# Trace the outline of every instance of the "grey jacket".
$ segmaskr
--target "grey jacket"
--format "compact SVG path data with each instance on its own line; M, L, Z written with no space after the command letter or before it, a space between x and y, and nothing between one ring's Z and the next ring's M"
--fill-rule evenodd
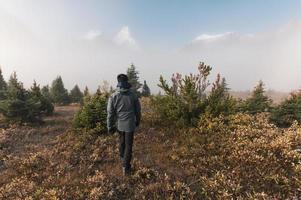
M131 91L128 89L122 89L118 88L118 90L110 96L107 107L107 126L108 130L110 130L115 126L115 122L117 122L117 130L127 132L131 132L135 131L136 125L139 125L141 117L141 108L139 100L135 94Z

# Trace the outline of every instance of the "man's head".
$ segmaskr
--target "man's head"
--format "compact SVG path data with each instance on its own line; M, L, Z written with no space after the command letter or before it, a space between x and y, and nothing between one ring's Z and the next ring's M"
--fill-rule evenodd
M123 74L119 74L117 77L117 81L120 82L128 82L128 78L127 75Z
M127 89L131 88L131 84L128 82L128 78L127 75L123 74L119 74L117 77L117 81L118 81L117 87L121 88L122 89Z

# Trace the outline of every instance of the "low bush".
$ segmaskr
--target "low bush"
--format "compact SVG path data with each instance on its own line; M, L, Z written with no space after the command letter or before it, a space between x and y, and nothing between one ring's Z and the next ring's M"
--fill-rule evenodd
M102 134L106 132L106 123L107 111L106 112L107 105L107 99L108 101L107 95L99 94L101 93L96 93L96 94L92 96L88 96L84 97L83 105L80 109L76 114L73 121L73 127L76 128L82 128L88 130L89 130Z
M209 83L207 79L211 71L211 67L202 63L200 63L197 74L192 74L184 76L180 74L174 74L172 77L172 84L170 87L165 79L161 75L160 79L160 83L158 86L164 90L165 94L164 96L158 96L153 99L154 107L157 113L160 123L161 122L165 125L167 124L180 127L191 126L196 124L201 113L204 112L205 107L204 107L206 99L205 91L209 85Z
M170 158L174 160L175 165L179 165L188 173L186 177L193 177L193 181L196 191L199 191L203 199L292 199L297 199L301 194L300 186L301 180L301 156L300 152L301 142L301 125L295 124L284 130L277 127L269 122L269 118L267 114L264 113L255 115L239 114L225 117L211 118L207 117L201 120L197 128L191 129L184 134L181 134L177 140L182 142L175 143L171 151Z

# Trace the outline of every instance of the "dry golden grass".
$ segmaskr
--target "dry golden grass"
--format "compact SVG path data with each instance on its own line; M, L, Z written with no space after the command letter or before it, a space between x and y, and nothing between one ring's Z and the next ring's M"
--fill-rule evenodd
M45 124L36 127L22 126L14 126L0 131L0 199L298 199L301 195L301 155L297 150L301 145L301 128L296 124L289 129L279 129L267 122L264 115L255 116L241 115L232 116L227 119L221 118L201 120L199 127L192 129L174 130L171 126L168 130L155 126L154 113L147 109L147 100L142 100L145 104L144 121L135 135L133 166L134 170L131 176L123 177L121 173L121 164L118 157L117 142L117 135L105 135L99 136L82 132L76 132L70 128L72 117L78 108L74 106L56 108L56 115L45 119Z

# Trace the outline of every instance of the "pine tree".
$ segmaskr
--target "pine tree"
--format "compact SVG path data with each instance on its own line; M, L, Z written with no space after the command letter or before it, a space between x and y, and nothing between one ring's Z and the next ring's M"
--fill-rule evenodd
M31 88L30 93L31 97L34 102L38 102L39 104L38 111L39 109L40 114L44 114L49 115L53 113L54 109L54 107L50 99L43 95L42 93L39 84L38 86L35 80ZM43 89L46 91L44 91L45 95L50 95L46 93L48 92L49 94L49 90L47 87Z
M5 99L5 95L7 88L7 83L6 83L2 74L2 71L0 67L0 100L1 100Z
M272 110L271 115L271 121L275 123L277 125L281 127L287 127L291 125L295 120L300 123L301 121L301 89L299 92L291 93L290 97L285 100L278 105Z
M46 98L52 102L50 91L50 89L49 85L45 85L47 86L43 86L41 90L41 94Z
M26 91L23 86L23 83L19 82L17 76L16 72L13 72L13 73L10 77L7 88L8 92L7 97L10 99L18 99L24 101L26 100Z
M262 81L259 81L258 85L256 86L252 92L251 97L245 100L242 110L247 112L251 114L257 114L255 113L265 112L269 111L271 107L272 101L269 97L265 95L264 85Z
M35 79L31 88L31 94L38 97L42 96L40 86L36 83Z
M221 78L220 74L218 74L215 82L207 99L206 113L207 113L214 117L218 117L220 114L227 115L232 114L234 111L235 102L234 100L229 93L229 89L226 82L225 78Z
M144 81L144 85L143 83L142 89L141 96L148 97L151 95L150 89L147 84L145 80Z
M107 96L100 93L96 93L96 94L91 96L85 97L82 106L78 112L76 114L73 120L73 126L76 128L83 128L94 132L99 134L103 134L106 133L107 105L107 100L108 100Z
M132 88L131 88L133 92L137 94L137 96L141 96L140 95L139 89L140 89L142 85L139 81L139 75L138 77L139 72L136 69L135 65L134 64L130 64L132 65L127 69L127 74L129 81L130 85L131 83Z
M63 81L61 77L62 76L58 76L52 83L52 85L50 91L51 97L54 103L60 105L64 105L70 103L67 89L65 89Z
M102 95L102 92L100 87L99 85L96 91L95 95Z
M75 85L74 87L70 92L70 101L73 103L80 103L84 95L83 94L78 86L79 85Z
M39 102L35 101L35 99L31 98L29 92L25 90L22 83L18 81L16 73L14 72L11 76L8 83L7 92L7 98L4 100L0 101L0 111L7 120L15 122L32 122L40 118L39 107Z
M89 96L90 94L88 87L86 86L84 90L84 96Z

